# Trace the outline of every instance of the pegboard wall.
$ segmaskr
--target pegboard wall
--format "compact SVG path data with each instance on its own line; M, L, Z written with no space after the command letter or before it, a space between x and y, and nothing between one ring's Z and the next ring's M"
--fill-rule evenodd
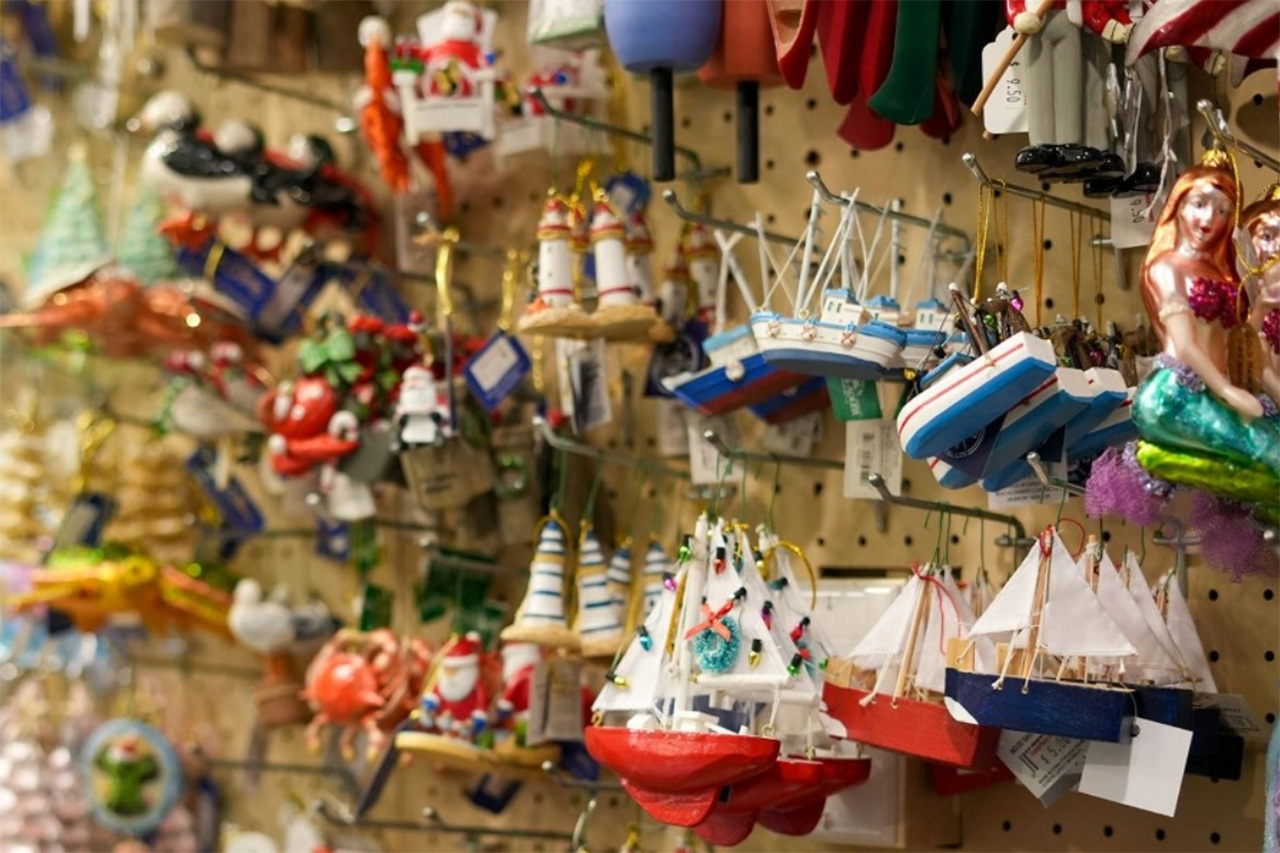
M807 219L810 191L803 172L817 168L833 190L861 188L860 198L880 205L898 198L906 211L928 219L941 208L945 221L974 233L979 185L959 162L962 152L974 151L992 176L1027 184L1010 166L1022 136L985 140L971 117L953 136L939 141L902 127L890 147L874 152L851 150L834 135L844 114L828 98L819 57L802 92L774 88L761 92L761 182L745 187L724 178L701 186L672 185L687 206L703 192L714 215L747 224L758 209L771 230L799 235ZM961 796L963 850L1256 850L1262 830L1263 754L1247 753L1244 779L1234 783L1187 777L1177 817L1167 819L1074 794L1046 810L1022 789L1008 784ZM910 509L889 507L886 530L878 532L871 503L842 498L840 472L784 467L778 475L768 465L747 470L744 516L755 523L772 513L780 534L802 546L816 567L903 566L928 556L939 537L938 519ZM1221 691L1239 693L1270 723L1276 710L1280 620L1274 580L1250 579L1236 585L1191 557L1188 598ZM454 169L463 238L498 248L531 246L539 208L548 186L570 187L575 163L567 158L529 153L498 168L490 153L482 150ZM530 780L502 816L488 816L466 801L467 775L438 772L420 763L398 771L373 816L413 821L424 806L435 806L451 823L570 830L582 806L582 794ZM252 118L276 145L298 131L332 134L336 114L198 72L181 52L165 53L164 76L141 85L177 88L193 96L209 124L234 116ZM182 698L164 710L165 719L186 718L228 757L245 753L253 711L249 680L199 672L152 671L157 695ZM0 191L6 203L0 226L0 275L22 282L22 256L33 243L48 197L61 177L61 162L55 155L15 168L0 164ZM315 557L304 539L265 538L246 546L233 567L246 574L318 591L337 608L351 595L354 583L351 571ZM688 86L676 90L677 142L697 150L706 166L727 166L735 142L732 95ZM239 825L274 832L277 810L292 795L311 797L323 784L308 777L265 776L256 791L243 790L235 776L224 774L230 818ZM1067 212L1048 208L1044 238L1046 319L1073 311L1071 224ZM414 534L384 531L386 557L372 579L397 592L396 627L417 631L408 591L421 561ZM951 561L969 573L981 563L1000 581L1015 567L1014 554L993 544L1003 529L957 519L950 529ZM632 414L632 429L602 428L586 437L595 444L642 456L655 454L653 403L635 389L629 404L621 400L622 382L612 382L614 417ZM699 510L672 486L646 484L631 528L638 534L661 522L656 532L671 547ZM1011 198L1005 243L1010 282L1029 289L1033 259L1030 202ZM89 381L110 390L120 410L147 413L161 391L154 375L137 382L129 369L98 365ZM588 837L592 849L616 849L639 810L622 794L602 794ZM122 164L130 187L144 141L106 135L87 140L104 193ZM520 76L531 67L522 2L502 2L498 61ZM1172 564L1172 553L1142 541L1144 530L1108 521L1100 530L1113 553L1129 546L1145 553L1144 572L1152 580ZM1102 315L1128 324L1142 310L1136 290L1118 288L1109 254L1101 262ZM903 487L912 497L986 504L979 489L945 492L919 462L906 461ZM617 518L629 507L639 480L632 471L605 465L600 511ZM1268 108L1273 78L1259 73L1237 91L1215 93L1231 117ZM461 256L455 273L483 299L499 296L500 262ZM272 79L345 104L360 82L354 75ZM463 849L464 838L426 833L381 833L387 850ZM656 198L648 211L659 261L664 258L681 224ZM309 761L299 730L273 733L268 756L275 761ZM648 125L648 88L629 78L622 111L634 129ZM642 174L647 171L647 150L630 142L601 151L601 169L623 162ZM758 830L741 850L826 850L831 844L777 838ZM347 136L335 149L373 188L381 186L357 138ZM1083 312L1093 316L1093 263L1086 239L1098 230L1086 220L1081 265ZM844 429L827 415L814 456L843 458ZM215 657L253 671L258 664L239 651L200 639L199 658ZM902 253L904 285L925 243L922 230L906 228ZM1273 176L1242 160L1243 196L1256 195ZM1057 506L1015 510L1030 531L1055 519ZM56 104L59 147L75 137L70 106ZM397 32L432 4L406 1L395 6ZM3 377L6 391L29 382L34 374L9 364ZM272 527L299 526L264 496ZM756 446L761 426L743 414L743 444ZM643 354L614 349L614 365L642 365ZM670 849L674 843L658 834L645 834L645 849ZM507 849L557 849L558 842L520 841ZM1098 531L1074 499L1064 512ZM528 560L528 550L509 549L500 559L517 565ZM1192 78L1192 98L1213 94L1206 79ZM517 581L500 590L514 606L523 591ZM410 513L393 495L381 514ZM1135 280L1140 252L1127 253L1128 278ZM121 210L127 200L106 195L108 213ZM439 623L422 629L434 641L447 629ZM731 294L731 314L743 320L745 307ZM1078 190L1058 185L1053 192L1078 201ZM589 481L591 468L579 459L573 471ZM385 228L384 247L390 259L392 228ZM426 295L417 290L407 295L425 307ZM1252 141L1275 152L1276 139ZM887 273L871 292L884 292Z

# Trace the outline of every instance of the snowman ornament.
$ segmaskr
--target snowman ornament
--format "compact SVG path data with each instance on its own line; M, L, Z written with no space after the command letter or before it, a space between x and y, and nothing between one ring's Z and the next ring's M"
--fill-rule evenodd
M420 366L414 366L404 370L395 415L397 442L401 447L415 447L440 444L449 435L447 411L441 403L436 381L430 369Z

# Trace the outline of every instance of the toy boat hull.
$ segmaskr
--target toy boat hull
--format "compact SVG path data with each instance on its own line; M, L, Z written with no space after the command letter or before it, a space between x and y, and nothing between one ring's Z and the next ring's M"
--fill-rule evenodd
M1068 462L1074 462L1093 458L1111 446L1119 446L1138 437L1137 429L1131 418L1131 407L1136 388L1128 388L1127 397L1114 411L1092 430L1067 446Z
M779 424L812 412L825 409L829 401L826 379L820 377L810 377L800 384L777 395L764 402L748 407L752 413L769 424Z
M722 788L764 773L776 762L780 744L776 739L746 735L592 726L585 731L585 743L592 757L619 775L626 790L654 817L662 822L680 826L695 826L709 815Z
M783 392L800 384L805 380L804 376L768 365L759 353L725 366L712 367L694 374L681 374L661 380L664 387L679 400L704 415L712 416L763 403Z
M1143 685L1127 685L1133 692L1137 717L1175 727L1194 730L1195 715L1193 708L1194 692L1187 688Z
M814 797L789 806L768 809L761 812L757 818L760 824L769 830L778 834L793 836L804 836L810 834L818 825L825 810L826 796Z
M1073 682L1008 676L1001 689L993 688L998 676L987 673L974 673L948 668L946 674L946 708L959 719L973 721L980 725L1034 733L1117 743L1130 740L1133 720L1134 694L1129 690Z
M946 346L950 335L943 332L915 329L904 329L905 343L900 356L904 367L911 370L926 371L940 363L936 352L937 348Z
M1099 391L1089 384L1082 371L1069 368L1061 368L1024 399L1006 415L986 463L982 485L988 491L997 491L1017 482L1030 474L1031 470L1024 457L1081 414L1090 408Z
M940 457L929 457L927 461L928 466L940 485L949 489L955 489L964 488L979 481L975 478L962 470L953 466L948 462Z
M744 840L754 827L758 813L766 807L781 806L809 799L822 785L823 767L820 762L794 758L780 758L764 772L725 788L718 795L716 804L705 820L693 828L694 832L710 843L725 846L732 846Z
M855 379L880 379L892 369L903 367L902 352L906 340L904 332L883 322L873 321L857 326L787 318L771 312L758 312L752 316L751 326L761 353L769 364L779 368L808 375Z
M947 765L982 771L989 770L995 763L999 729L964 723L953 718L943 705L900 697L895 708L891 697L881 696L866 705L861 704L869 691L826 683L823 695L830 715L845 725L849 739L888 750L916 756Z
M1082 439L1109 418L1129 397L1128 390L1125 386L1123 376L1116 370L1095 368L1084 372L1089 385L1097 390L1087 408L1067 423L1065 430L1065 445L1070 447Z
M1029 333L1020 333L1009 338L983 356L929 384L928 388L905 405L897 417L897 426L904 450L912 459L938 456L978 432L1051 377L1057 369L1056 358L1051 344Z

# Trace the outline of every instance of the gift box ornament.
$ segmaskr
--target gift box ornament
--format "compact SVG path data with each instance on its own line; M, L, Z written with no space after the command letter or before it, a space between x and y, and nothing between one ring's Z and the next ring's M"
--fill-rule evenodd
M580 644L579 636L569 629L565 613L565 577L569 554L569 545L564 524L556 515L547 517L540 525L534 557L530 565L530 578L526 593L512 624L501 632L501 639L510 642L531 642L546 646L571 649L577 649Z

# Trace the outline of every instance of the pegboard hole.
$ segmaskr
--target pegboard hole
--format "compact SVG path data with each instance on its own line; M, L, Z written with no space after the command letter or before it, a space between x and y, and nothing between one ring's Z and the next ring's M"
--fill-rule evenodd
M774 112L774 108L772 104L767 104L764 108L764 115L771 116Z
M782 490L780 484L775 483L773 488L773 492L775 495L779 494Z
M1044 192L1050 192L1051 188L1051 184L1047 182L1041 182L1041 190Z
M1273 600L1275 595L1274 590L1270 589L1266 589L1263 593L1264 600L1269 601Z
M949 205L953 203L953 197L951 193L948 192L943 194L942 199L944 204Z
M1221 835L1217 832L1212 832L1209 837L1210 843L1216 845L1221 842Z
M824 484L820 481L818 481L813 484L813 492L815 497L819 497L822 493L824 488Z
M894 147L896 152L903 152L905 147L903 142L900 141L896 143Z
M857 544L861 547L865 547L867 543L867 540L865 536L859 536L857 540Z
M812 111L816 109L818 103L816 99L811 98L806 100L805 105L807 110Z
M692 125L691 118L687 117L681 118L681 127L684 129L689 129Z
M1054 835L1058 835L1062 834L1063 829L1061 824L1056 823L1052 825L1051 830Z
M1261 106L1264 100L1262 94L1256 93L1251 99L1253 106Z
M609 799L609 806L612 808L617 808L620 802L619 798L615 796Z
M1054 302L1052 298L1046 298L1044 303L1046 308L1052 309L1054 306Z
M951 143L951 139L950 135L944 135L941 141L944 146L949 146Z
M904 493L911 491L911 481L905 477L902 481L902 490Z
M1265 719L1268 725L1274 725L1276 718L1275 712L1266 712Z
M1008 832L1012 830L1012 823L1008 820L1002 821L1002 831Z
M1108 825L1103 827L1103 832L1104 836L1109 838L1113 836L1114 830L1112 826Z
M1100 293L1095 294L1094 300L1096 305L1101 305L1105 303L1105 294L1098 292Z
M950 538L950 543L957 546L960 542L960 536L957 534L952 534Z
M492 206L495 208L499 208L503 207L505 201L503 196L499 195L493 197L492 202Z
M769 224L774 224L776 221L776 216L773 214L766 214L766 222Z
M821 154L816 150L812 149L806 152L804 159L805 164L811 167L817 167L821 161Z
M722 119L726 124L731 123L733 119L733 115L731 111L725 111L722 115Z
M904 545L910 547L913 543L913 538L909 535L904 537Z
M459 213L464 216L470 212L471 207L470 202L464 201L459 204Z
M772 171L775 165L774 160L770 159L766 161L765 166L766 170Z
M1110 531L1103 531L1101 535L1101 539L1103 543L1110 542L1112 537Z
M902 266L906 264L906 256L903 254L899 254L897 257L897 265Z
M850 150L850 158L858 158L860 155L860 151L855 148Z
M646 441L648 447L656 447L656 437L649 437Z
M1208 597L1210 601L1217 601L1219 597L1219 594L1216 589L1210 589L1208 592Z
M818 547L825 547L825 537L818 537L816 541Z
M1166 834L1165 830L1161 828L1155 829L1155 836L1157 841L1161 841L1165 840Z
M534 793L533 797L533 801L535 805L539 805L543 803L544 799L543 794L539 793Z
M1046 238L1043 242L1043 247L1046 251L1052 249L1053 245L1052 240Z
M1270 650L1266 650L1264 654L1264 658L1267 663L1274 662L1276 656L1274 651Z
M1211 663L1215 663L1219 660L1220 656L1219 652L1215 650L1211 650L1208 654L1208 659Z

